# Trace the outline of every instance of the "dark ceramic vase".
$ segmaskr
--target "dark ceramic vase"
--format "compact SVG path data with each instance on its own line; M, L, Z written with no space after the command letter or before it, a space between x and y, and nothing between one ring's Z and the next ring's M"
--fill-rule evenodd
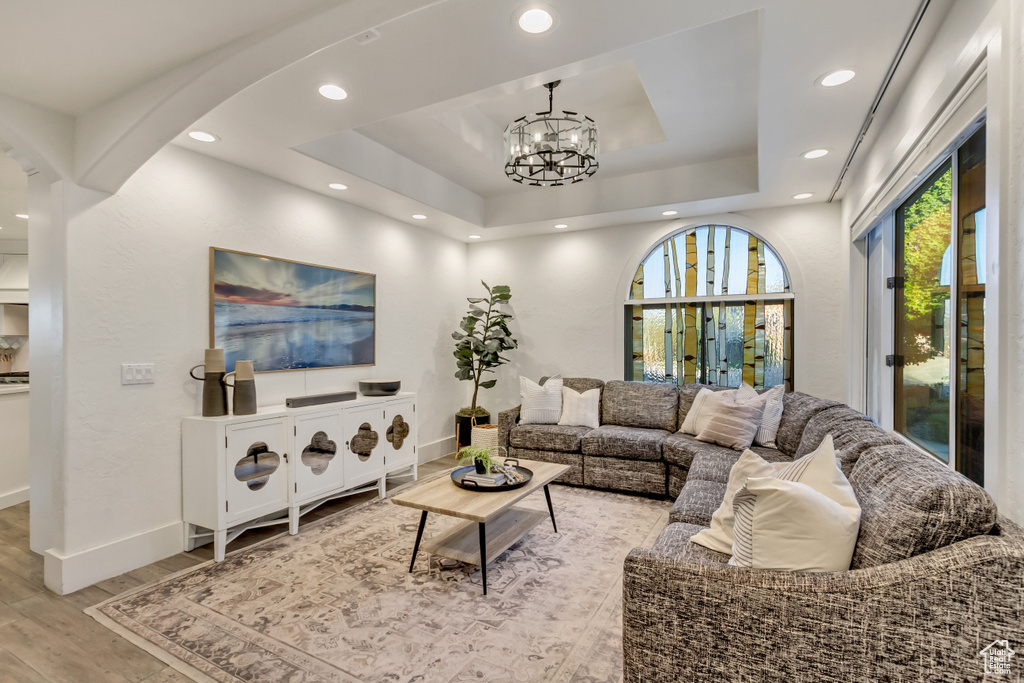
M234 385L233 400L233 413L236 415L251 415L257 412L255 380L236 380Z
M474 460L475 469L476 473L481 474L487 474L487 468L481 460Z

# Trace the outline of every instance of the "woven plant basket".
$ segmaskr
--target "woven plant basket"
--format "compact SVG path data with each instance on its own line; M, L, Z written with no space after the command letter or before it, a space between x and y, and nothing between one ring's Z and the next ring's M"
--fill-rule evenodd
M471 444L474 446L489 448L489 452L492 458L500 454L498 440L498 425L494 424L487 424L483 425L473 425L471 435Z

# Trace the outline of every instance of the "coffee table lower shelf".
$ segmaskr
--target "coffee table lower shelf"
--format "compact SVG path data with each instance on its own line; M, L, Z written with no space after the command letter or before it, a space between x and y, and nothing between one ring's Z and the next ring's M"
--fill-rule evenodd
M481 563L481 549L479 541L479 524L475 522L464 522L423 542L421 549L436 555L472 564L488 564L523 537L534 527L542 521L548 518L548 513L536 510L516 507L511 507L486 524L486 559Z

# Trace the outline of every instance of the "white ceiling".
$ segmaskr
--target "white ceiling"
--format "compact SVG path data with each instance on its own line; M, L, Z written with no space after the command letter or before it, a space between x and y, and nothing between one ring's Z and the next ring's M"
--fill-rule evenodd
M813 202L826 200L920 0L549 0L557 15L554 29L538 36L521 32L512 21L523 0L441 0L376 28L381 36L371 41L343 40L263 79L205 115L193 126L215 133L221 141L203 145L181 134L174 143L462 240L473 232L489 239L550 231L556 221L581 229L660 219L665 208L691 215L794 203L793 193L814 192ZM0 0L8 31L0 45L0 92L76 116L211 50L257 32L272 33L344 0L114 0L37 2ZM597 121L602 144L599 173L581 184L556 188L524 188L504 178L501 133L509 120L547 108L546 81L562 79L554 94L554 108L581 111ZM859 74L850 84L830 89L814 84L822 74L840 67L853 67ZM350 97L337 103L320 97L316 88L328 81L345 87ZM805 161L799 154L817 146L831 150L823 159ZM343 193L326 188L331 181L349 185ZM429 215L427 221L411 221L413 212ZM931 38L919 31L918 46Z

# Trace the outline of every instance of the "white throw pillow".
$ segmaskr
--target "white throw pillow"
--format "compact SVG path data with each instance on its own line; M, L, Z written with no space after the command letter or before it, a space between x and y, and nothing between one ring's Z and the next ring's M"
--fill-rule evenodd
M561 416L562 410L562 395L563 381L559 374L548 378L543 386L524 376L520 376L521 398L520 424L557 424Z
M562 414L557 424L567 426L581 426L595 428L599 426L599 413L600 389L596 388L580 393L570 388L562 386Z
M859 516L859 505L848 482L839 468L835 455L832 436L828 434L816 450L795 461L787 463L769 463L753 451L745 450L731 469L726 492L722 502L713 515L710 527L695 534L690 541L716 551L731 554L734 541L734 496L750 478L763 477L774 477L784 480L801 482L826 495L831 492L841 504L852 504L851 510L855 507Z
M784 571L828 572L849 570L859 530L860 509L854 511L805 484L769 477L749 479L734 497L735 518L733 556L729 563L734 566Z
M836 462L832 436L827 435L817 450L779 470L774 476L750 477L735 494L733 500L734 527L731 564L744 567L796 571L844 571L849 569L859 531L860 507L852 488Z
M754 444L774 448L778 448L775 441L783 412L783 397L785 389L784 385L779 385L760 395L766 398L766 405L757 434L754 439Z
M718 508L713 514L710 527L702 530L690 538L691 542L727 554L732 554L734 517L733 508L733 499L735 494L746 482L749 478L775 476L776 468L752 451L746 449L731 469L724 499Z
M740 404L758 397L757 391L744 382L739 388L720 391L713 391L707 388L701 389L695 397L679 431L679 432L696 436L705 428L710 420L717 411L721 402L731 399Z

